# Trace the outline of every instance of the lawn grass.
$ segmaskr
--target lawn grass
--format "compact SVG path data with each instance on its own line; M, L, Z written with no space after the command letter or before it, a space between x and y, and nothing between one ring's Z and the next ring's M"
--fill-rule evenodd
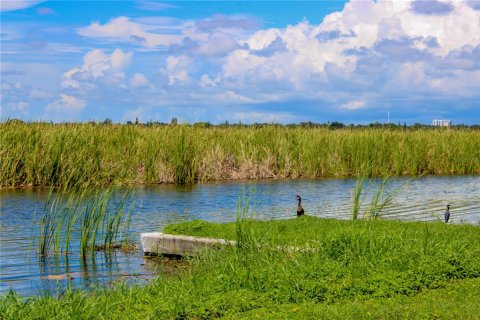
M204 251L188 260L192 266L178 277L160 277L146 286L133 286L119 285L110 289L101 289L91 292L67 291L60 297L39 297L23 301L14 294L3 297L0 303L0 316L5 319L96 319L210 319L214 318L249 319L314 319L321 318L344 319L409 319L413 318L474 319L479 310L480 260L480 227L469 225L448 225L437 222L405 222L374 220L370 221L340 221L306 216L294 219L262 222L245 219L229 224L218 224L195 221L167 227L165 232L218 237L240 241L240 245L219 250ZM282 244L308 247L315 250L296 252L280 249Z
M427 129L347 128L339 130L324 128L287 127L274 125L261 127L202 127L185 125L165 126L106 125L98 124L65 124L0 122L0 187L54 186L68 189L84 185L91 187L164 183L188 184L198 182L243 179L278 178L315 178L356 176L363 174L375 176L437 174L480 174L480 130L436 128ZM369 172L364 172L366 167L370 168Z
M395 295L388 298L351 299L330 304L319 304L311 303L278 305L256 309L250 311L225 316L224 319L346 319L358 320L365 319L448 319L478 319L480 312L480 278L459 280L448 284L444 288L432 290L426 290L414 296Z

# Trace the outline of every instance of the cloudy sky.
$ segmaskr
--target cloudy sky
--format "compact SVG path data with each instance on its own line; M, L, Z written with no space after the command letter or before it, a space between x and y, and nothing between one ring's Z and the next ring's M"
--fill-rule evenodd
M388 112L393 123L431 123L432 119L451 119L455 123L480 124L480 1L436 0L352 1L197 1L193 2L123 1L1 1L1 119L20 118L25 120L80 121L111 119L116 122L131 120L169 122L173 116L184 122L210 121L217 124L225 121L293 123L302 121L359 123L386 122Z

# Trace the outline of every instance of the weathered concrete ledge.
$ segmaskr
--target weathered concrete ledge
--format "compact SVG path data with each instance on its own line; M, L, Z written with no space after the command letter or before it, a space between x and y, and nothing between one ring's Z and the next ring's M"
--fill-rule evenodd
M180 235L165 234L160 232L152 232L150 233L144 233L140 234L142 249L145 255L175 255L182 256L189 255L199 250L206 248L213 248L218 247L218 248L229 245L236 245L236 241L232 241L221 239Z
M236 245L236 241L232 240L181 235L176 235L166 234L159 232L153 232L149 233L140 233L142 249L145 255L161 255L184 256L190 255L197 251L207 248L220 248L226 246L231 246ZM277 251L306 253L311 252L317 252L321 249L319 248L285 246L276 246L272 248ZM256 245L261 248L266 246Z

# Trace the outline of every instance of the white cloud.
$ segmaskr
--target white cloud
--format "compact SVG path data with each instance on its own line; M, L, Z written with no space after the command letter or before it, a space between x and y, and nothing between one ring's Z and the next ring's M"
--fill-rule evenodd
M139 88L146 87L149 85L149 82L147 78L141 73L135 73L133 77L130 80L130 85L135 88Z
M350 101L341 105L340 104L340 108L350 110L355 110L360 109L365 107L366 105L365 101L361 101L358 100L354 101Z
M47 105L46 110L48 112L56 112L75 113L80 111L87 105L85 101L69 95L61 94L60 98Z
M240 121L244 123L284 123L290 121L292 121L295 117L289 113L264 112L247 111L249 112L236 112L233 117L235 121Z
M2 0L0 3L0 11L3 12L19 10L28 8L34 6L39 3L43 2L45 1L29 0Z
M426 97L428 92L444 92L450 87L463 88L466 93L470 88L465 83L478 83L478 74L472 71L461 71L464 75L452 76L452 71L441 74L440 70L451 52L467 52L480 45L480 12L464 2L448 0L450 11L441 12L443 16L419 14L412 9L411 1L375 1L353 0L346 4L343 10L327 16L321 24L313 25L306 21L280 29L258 30L243 42L247 47L232 51L222 65L222 70L215 78L217 83L235 92L264 102L297 99L319 99L343 109L356 110L366 108L365 100L372 98L385 99L399 91L405 94L416 92ZM460 61L465 66L477 65L470 61L474 57ZM453 97L460 92L449 92ZM447 89L440 91L440 85Z
M169 56L166 61L166 69L168 76L168 83L171 85L177 82L188 82L190 79L189 75L189 71L192 66L192 60L185 55L179 56Z
M85 54L83 60L83 66L79 67L74 67L64 73L61 88L77 88L90 89L95 87L95 81L103 80L107 82L111 85L123 85L123 80L125 77L123 71L130 63L133 53L129 52L124 52L120 49L116 49L109 55L98 49L94 49Z
M167 33L161 34L153 32L159 26L131 21L128 17L117 17L102 25L98 22L94 22L90 25L86 27L78 29L78 33L83 36L91 38L101 38L109 40L121 41L135 43L140 43L147 47L168 46L174 44L180 43L183 38L183 36L179 34L171 34Z

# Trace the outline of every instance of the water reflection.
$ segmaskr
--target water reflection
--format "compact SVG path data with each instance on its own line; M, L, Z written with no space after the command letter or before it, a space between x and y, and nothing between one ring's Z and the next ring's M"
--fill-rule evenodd
M72 246L72 253L67 256L52 256L41 258L37 256L36 239L39 232L38 218L48 196L48 191L44 189L1 190L0 225L0 293L5 294L11 287L21 295L52 294L62 293L68 286L75 288L88 288L113 284L123 280L128 283L145 281L159 274L176 274L184 268L185 262L172 262L143 256L139 249L133 252L114 251L110 253L96 252L84 260L80 258L78 247ZM134 212L130 228L137 242L139 232L157 231L169 224L187 220L199 219L222 222L235 220L235 207L242 190L255 189L252 200L257 219L277 219L295 217L296 207L295 194L301 194L306 214L327 218L347 219L351 218L351 191L356 181L350 179L329 179L325 180L277 180L247 181L239 183L214 183L182 188L166 185L141 187L136 191ZM431 220L442 217L447 203L452 203L451 223L480 223L480 176L428 176L408 183L383 216L388 219L417 220ZM370 198L381 181L375 180L368 190L361 211L365 211ZM409 178L397 178L387 188L387 193L402 184Z

